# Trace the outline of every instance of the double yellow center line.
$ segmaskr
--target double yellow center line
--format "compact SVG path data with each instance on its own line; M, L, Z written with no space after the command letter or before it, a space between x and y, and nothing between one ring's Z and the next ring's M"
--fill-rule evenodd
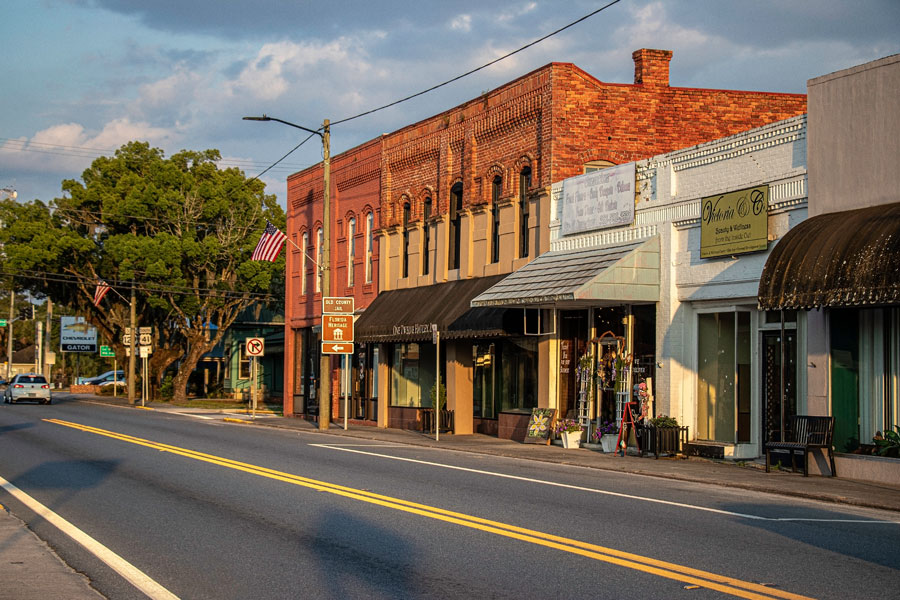
M76 423L46 418L46 422L75 429L225 467L303 487L397 510L550 548L693 585L752 600L770 600L774 598L793 600L812 600L808 597L753 583L635 554L516 526L370 492L295 475L196 451Z

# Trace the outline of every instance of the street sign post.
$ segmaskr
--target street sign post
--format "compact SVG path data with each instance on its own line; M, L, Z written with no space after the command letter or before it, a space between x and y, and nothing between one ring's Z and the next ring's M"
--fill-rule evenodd
M355 306L353 297L329 297L323 296L322 300L321 355L336 354L341 354L340 379L344 394L344 430L348 428L347 416L348 412L349 383L345 383L345 376L350 370L344 366L346 355L352 354L354 337L353 327Z
M250 380L251 404L251 418L255 419L255 411L257 406L258 384L258 358L264 356L264 338L259 337L245 338L245 351L250 360L250 364L251 376Z
M264 338L256 337L246 338L245 341L246 354L251 357L257 357L264 356Z
M322 318L322 342L336 342L341 343L354 341L353 315L338 315L324 314Z
M353 343L322 342L322 353L327 354L353 354Z
M353 314L354 310L354 297L326 297L322 299L322 310L323 314Z

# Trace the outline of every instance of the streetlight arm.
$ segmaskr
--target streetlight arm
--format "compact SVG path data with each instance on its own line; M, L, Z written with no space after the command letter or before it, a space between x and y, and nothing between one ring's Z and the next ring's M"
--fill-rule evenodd
M278 118L270 117L264 114L260 117L246 116L242 118L242 120L255 121L274 121L296 128L303 130L312 134L315 134L324 137L322 132L310 129Z

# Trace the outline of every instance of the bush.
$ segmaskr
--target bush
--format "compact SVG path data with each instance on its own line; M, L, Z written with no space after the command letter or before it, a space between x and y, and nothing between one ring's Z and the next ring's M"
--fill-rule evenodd
M660 415L657 417L652 418L649 420L649 424L651 427L662 428L674 428L679 426L677 421L674 417L670 417L665 415Z
M159 389L159 393L161 397L167 399L171 399L174 394L173 379L173 375L166 375Z

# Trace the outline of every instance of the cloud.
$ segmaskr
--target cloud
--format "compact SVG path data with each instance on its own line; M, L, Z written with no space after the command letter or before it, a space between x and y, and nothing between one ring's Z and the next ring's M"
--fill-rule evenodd
M260 100L275 100L285 95L293 86L309 87L312 71L317 67L327 65L334 67L338 72L360 72L368 70L369 66L363 58L356 40L342 37L323 44L307 43L298 43L287 41L266 44L262 46L255 57L249 61L233 81L226 84L226 89L230 96L247 95Z
M450 23L450 29L457 31L470 32L472 25L472 20L471 15L466 14L462 14L452 19Z
M7 140L0 148L0 160L10 168L28 172L69 173L73 176L83 170L97 157L112 155L117 148L132 140L148 141L152 146L161 147L174 141L176 136L171 130L151 126L145 123L133 122L126 118L120 118L105 124L101 131L91 134L79 123L58 124L36 132L31 138L23 137Z

